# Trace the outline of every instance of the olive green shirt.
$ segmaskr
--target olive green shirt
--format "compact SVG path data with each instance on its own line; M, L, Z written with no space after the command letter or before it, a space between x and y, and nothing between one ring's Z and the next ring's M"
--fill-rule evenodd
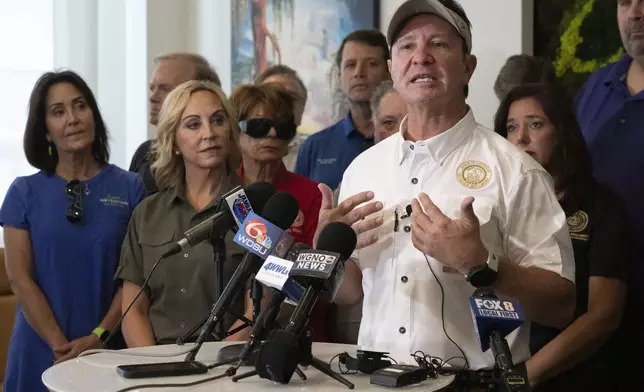
M216 270L213 260L213 246L206 241L160 262L149 281L146 293L150 301L149 320L157 343L172 343L202 319L218 298L215 292ZM119 268L117 272L117 278L142 286L152 267L170 244L181 239L185 231L213 215L217 209L217 202L222 195L241 183L234 173L212 202L199 213L186 201L183 186L157 193L143 200L134 210L122 248ZM244 249L232 241L235 233L229 232L225 238L227 256L224 265L224 288L243 257ZM231 307L239 314L244 314L244 295L239 295ZM227 331L237 318L227 313L224 319L224 326Z

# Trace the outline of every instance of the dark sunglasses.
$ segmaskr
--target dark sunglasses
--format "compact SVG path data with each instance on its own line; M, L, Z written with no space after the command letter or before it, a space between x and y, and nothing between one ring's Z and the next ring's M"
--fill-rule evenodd
M242 132L253 138L264 138L268 136L271 128L275 129L277 138L283 140L291 140L296 134L297 125L292 122L279 122L268 119L252 119L248 120L240 121L239 125Z
M82 218L83 204L83 191L84 185L78 180L72 180L65 186L65 191L70 203L67 212L66 217L68 221L72 223L76 223L80 222Z

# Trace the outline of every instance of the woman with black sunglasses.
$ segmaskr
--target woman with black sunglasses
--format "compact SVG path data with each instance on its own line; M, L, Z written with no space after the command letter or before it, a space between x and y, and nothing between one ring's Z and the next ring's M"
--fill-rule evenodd
M570 236L573 244L576 270L577 301L576 318L566 329L558 330L533 323L531 327L530 347L533 357L526 362L530 382L536 391L613 391L620 378L621 362L626 357L619 342L623 335L615 333L621 321L626 289L626 271L630 256L630 233L621 201L611 192L593 179L591 161L587 147L578 126L572 106L564 94L554 87L541 85L524 85L512 89L505 97L496 113L495 131L540 163L553 177L555 191L566 214Z
M271 183L279 191L288 192L297 199L300 209L297 219L288 231L293 236L294 242L313 246L314 237L317 226L322 197L316 183L306 177L287 171L282 159L288 152L288 145L296 134L296 127L294 116L298 99L278 84L268 83L260 85L242 85L235 89L231 96L231 101L237 110L240 122L239 144L242 158L242 162L237 172L245 184L263 181ZM314 341L330 341L326 321L328 303L318 302L311 318Z
M242 156L242 162L238 169L238 174L246 184L262 181L266 181L274 185L277 190L290 193L297 199L300 209L298 217L289 231L296 242L312 245L321 204L321 196L316 183L305 177L288 171L281 160L288 152L288 144L296 135L296 126L294 116L296 97L277 84L268 83L261 85L243 85L233 91L231 101L237 110L240 122L239 144Z
M73 358L85 350L99 347L120 316L121 291L113 279L118 263L121 246L132 211L146 194L144 184L138 176L108 163L109 158L107 131L93 94L81 77L70 71L45 73L36 83L30 97L28 117L24 137L24 149L28 162L39 170L36 174L17 178L9 188L0 211L0 224L4 229L6 265L12 288L18 299L15 324L9 348L4 391L47 391L41 381L41 373L54 363Z

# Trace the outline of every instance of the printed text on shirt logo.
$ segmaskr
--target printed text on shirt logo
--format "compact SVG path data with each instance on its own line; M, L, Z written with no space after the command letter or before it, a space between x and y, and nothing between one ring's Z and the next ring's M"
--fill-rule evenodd
M120 196L116 196L108 194L106 197L100 198L99 199L100 202L106 206L111 206L116 207L127 208L129 207L129 203L125 200L123 200Z
M480 161L465 161L458 166L456 173L457 180L464 186L470 189L477 189L481 188L487 184L491 177L491 170L486 164Z
M337 161L337 158L318 158L317 161L317 163L322 165L333 164Z

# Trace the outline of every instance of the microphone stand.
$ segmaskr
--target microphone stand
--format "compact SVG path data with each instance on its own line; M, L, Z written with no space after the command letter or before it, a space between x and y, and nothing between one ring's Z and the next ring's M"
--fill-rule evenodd
M493 330L490 335L490 348L495 359L495 363L500 373L500 377L499 384L502 390L508 392L528 392L531 390L527 381L524 376L514 370L511 352L506 339L504 339L498 331Z
M283 297L277 293L272 293L270 297L264 312L254 319L254 324L247 341L243 346L238 356L229 360L222 361L210 366L216 367L220 365L229 364L236 360L237 363L226 370L225 374L232 377L232 381L236 382L240 379L247 378L254 374L245 373L236 377L237 370L242 366L247 365L255 366L256 352L261 341L265 339L266 335L274 324L277 318L283 301ZM307 380L306 376L299 367L296 367L295 372L302 380Z
M237 362L236 366L232 367L227 370L227 374L231 376L235 374L237 369L244 365L254 365L254 347L249 336L248 343L239 343L226 346L221 349L218 354L218 361L210 365L209 368L215 368L224 365L231 364ZM257 281L254 278L251 284L250 294L252 301L252 320L253 332L257 329L263 333L263 326L258 324L258 322L264 323L258 319L261 311L261 303L263 295L263 290L261 282ZM222 325L220 322L218 325Z
M215 267L215 284L214 286L217 299L220 298L224 289L224 265L226 258L226 246L224 237L218 237L210 240L213 250L213 260ZM177 345L182 345L189 341L192 337L208 320L210 313L209 311L201 318L199 322L192 327L181 337L177 339ZM219 322L216 326L214 334L215 340L223 340L226 336L223 323Z
M304 350L301 355L299 363L303 366L310 366L324 374L345 385L350 389L354 389L355 385L341 375L333 371L329 364L317 358L312 355L312 334L310 328L307 328L308 322L308 313L313 307L317 299L316 291L309 287L300 301L286 329L286 332L296 334L294 331L305 331L301 335L300 347L304 346ZM257 375L259 371L253 370L246 373L233 377L232 380L234 382ZM304 381L306 377L296 366L295 371Z

